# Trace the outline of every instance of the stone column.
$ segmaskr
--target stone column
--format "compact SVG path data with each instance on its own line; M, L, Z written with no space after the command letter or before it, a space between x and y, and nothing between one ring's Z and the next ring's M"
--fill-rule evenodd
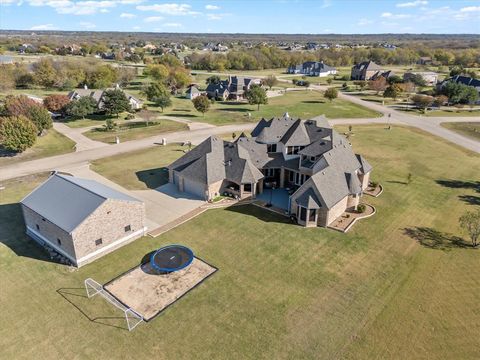
M258 194L262 194L263 192L263 184L264 180L262 179L261 178L257 184L258 188L257 192L258 190Z
M279 186L280 188L284 188L285 178L285 169L282 167L280 170L280 182Z

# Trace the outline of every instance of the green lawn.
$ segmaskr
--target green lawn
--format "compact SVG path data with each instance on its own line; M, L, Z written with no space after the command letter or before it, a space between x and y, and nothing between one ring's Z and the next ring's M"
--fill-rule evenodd
M466 136L480 141L480 122L444 122L446 123L441 123L441 127L442 126Z
M448 110L429 110L425 115L423 110L417 109L409 109L407 110L403 110L410 114L429 117L480 117L480 110L458 110L454 109Z
M45 157L63 154L74 151L75 142L64 136L53 129L50 129L47 134L41 137L38 137L36 143L30 148L23 153L17 154L14 156L6 156L4 157L0 156L0 166L3 166L23 161L32 160Z
M164 168L182 155L187 148L172 144L173 145L160 146L118 155L93 161L91 167L95 171L128 189L135 190L141 190L151 188L155 188L168 182L168 173Z
M147 127L145 122L131 122L119 124L115 130L106 132L104 128L95 128L88 131L83 134L93 140L100 141L107 143L115 143L115 138L118 136L121 142L139 139L173 131L187 130L189 128L186 124L164 119L151 122Z
M0 329L0 345L4 358L109 358L154 357L158 359L423 359L476 359L480 357L478 338L480 315L478 311L480 252L465 246L452 236L461 236L457 223L458 216L479 201L478 170L479 157L418 131L397 127L387 132L383 126L356 126L351 140L356 151L363 154L374 166L373 178L384 185L384 193L378 198L364 198L378 209L374 217L358 222L348 234L317 228L304 229L290 224L285 218L252 206L211 210L156 238L140 239L77 271L50 262L43 252L24 235L18 201L44 178L17 179L5 183L0 198L0 262L2 325ZM218 272L148 324L142 324L131 333L114 326L125 326L121 314L99 298L88 299L84 296L83 281L89 276L103 283L138 263L145 254L163 244L181 243L191 247L199 257L219 268ZM403 184L408 173L414 174L411 185Z
M232 123L257 122L263 117L268 118L276 116L281 116L286 112L295 117L308 118L324 114L329 118L360 118L377 117L381 115L378 113L362 106L354 104L345 100L337 99L331 102L323 98L322 93L318 91L304 90L306 91L295 91L289 92L284 95L268 99L268 105L261 105L258 111L257 106L242 102L219 101L214 103L204 117L200 113L195 110L191 101L183 98L173 98L173 103L172 107L165 110L165 115L187 118L193 121L207 122L216 125ZM251 118L247 117L250 112Z

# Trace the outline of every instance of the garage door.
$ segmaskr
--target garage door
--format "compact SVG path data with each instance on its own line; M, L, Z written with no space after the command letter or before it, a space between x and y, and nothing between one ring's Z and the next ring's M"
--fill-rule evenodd
M205 190L205 185L188 179L184 177L184 191L197 196L202 200L206 199Z

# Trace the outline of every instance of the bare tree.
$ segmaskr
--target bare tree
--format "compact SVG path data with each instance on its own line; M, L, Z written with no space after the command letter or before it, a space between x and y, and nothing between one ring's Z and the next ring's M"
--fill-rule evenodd
M467 232L471 240L473 248L478 245L478 240L480 236L480 208L475 211L468 211L462 215L459 219L460 226Z

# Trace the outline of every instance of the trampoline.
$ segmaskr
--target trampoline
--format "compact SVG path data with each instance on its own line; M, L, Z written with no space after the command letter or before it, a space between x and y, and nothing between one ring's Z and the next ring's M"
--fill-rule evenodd
M185 246L179 245L170 245L161 248L152 254L150 260L151 267L155 270L162 273L168 273L178 271L185 268L191 264L193 260L194 256L193 251Z

